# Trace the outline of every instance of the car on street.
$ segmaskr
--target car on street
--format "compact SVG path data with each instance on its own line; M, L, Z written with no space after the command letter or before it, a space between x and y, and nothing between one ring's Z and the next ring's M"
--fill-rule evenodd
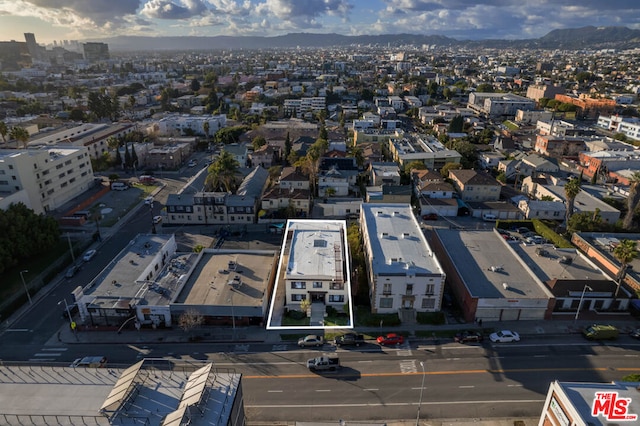
M77 265L73 265L69 267L66 272L65 275L66 278L72 278L77 272L79 268L79 266Z
M154 224L158 224L162 222L162 216L154 216L153 218L153 222Z
M640 339L640 328L636 328L638 329L633 330L630 334L631 337L636 339Z
M364 343L364 335L356 333L347 333L342 335L336 336L334 340L335 345L339 347L342 346L359 346Z
M98 252L94 249L91 249L84 253L83 260L86 262L90 261L97 253Z
M376 340L378 344L383 345L381 346L392 345L396 345L404 343L404 337L395 333L389 333L389 334L378 336Z
M477 331L468 330L458 333L454 336L454 341L460 343L479 342L483 342L483 334Z
M188 163L188 167L195 167L197 165L197 161L195 160L190 160Z
M318 347L323 345L324 343L324 339L322 336L312 335L308 335L298 340L298 346L301 347Z
M423 221L424 220L438 220L438 215L435 213L429 213L422 216Z
M520 337L518 333L510 330L503 330L493 333L489 337L491 342L498 343L516 342L520 341Z
M145 198L144 203L146 205L153 205L154 201L154 200L153 196L149 196Z

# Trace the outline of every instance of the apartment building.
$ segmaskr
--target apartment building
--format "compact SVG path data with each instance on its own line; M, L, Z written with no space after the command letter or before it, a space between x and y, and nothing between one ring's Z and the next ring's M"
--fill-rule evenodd
M468 107L476 113L485 116L495 118L503 116L515 116L518 110L529 111L535 109L535 101L528 98L510 93L486 93L470 92L468 102Z
M94 184L94 175L87 147L80 147L68 146L47 149L5 150L0 150L0 194L4 195L0 199L0 208L7 208L11 203L21 202L38 214L54 210L91 188Z
M370 287L371 308L373 313L394 313L402 309L424 312L434 312L440 310L445 281L445 275L422 231L414 215L410 204L372 203L363 203L361 207L360 222L362 229L364 253Z
M200 135L205 135L205 123L208 123L209 128L208 133L210 136L214 134L220 129L226 127L226 115L206 115L173 114L164 117L149 127L146 131L162 135L177 135L175 136L186 135L187 130Z
M459 170L449 170L449 177L452 181L454 186L459 193L460 197L463 201L472 201L476 202L489 201L498 201L500 196L501 188L501 184L493 178L487 174L473 170L459 169Z
M446 148L442 143L432 136L417 134L404 135L403 132L401 137L391 137L388 141L388 150L393 160L397 162L402 169L408 164L416 161L420 161L429 169L438 170L448 163L459 163L462 157L457 151Z
M640 140L640 120L636 117L622 117L617 115L607 116L600 115L596 125L611 132L620 133L624 134L625 136L634 140Z
M285 99L284 101L283 110L286 115L293 115L294 113L298 116L303 113L308 112L317 112L322 111L326 109L326 99L323 95L318 97L312 97L297 99Z

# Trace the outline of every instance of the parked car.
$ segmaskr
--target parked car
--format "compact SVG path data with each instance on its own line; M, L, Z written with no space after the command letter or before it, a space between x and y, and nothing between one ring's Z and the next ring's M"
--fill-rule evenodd
M158 224L162 222L162 216L154 216L153 218L153 222L154 224Z
M591 340L613 340L618 339L619 331L616 327L611 325L593 324L583 329L583 335L586 339Z
M438 220L438 215L435 213L429 213L422 216L423 221L424 220Z
M538 235L537 235L526 238L525 241L529 244L543 244L547 241L544 238Z
M495 343L498 342L502 343L511 342L516 342L520 341L520 337L518 333L513 331L507 330L502 330L497 332L490 335L490 340Z
M633 330L630 334L631 337L636 339L640 339L640 328L636 328L638 329Z
M343 335L336 336L334 341L335 345L339 347L344 345L345 346L359 346L364 343L364 337L362 334L352 333L347 333Z
M521 235L523 235L527 233L532 232L529 228L525 227L517 227L516 229L515 227L515 232L516 232Z
M403 344L404 342L404 337L395 333L390 333L382 336L378 336L376 340L378 344L383 345L381 346Z
M75 368L80 367L86 367L101 368L105 367L107 362L107 358L103 356L89 356L87 357L79 358L75 360L69 367Z
M90 261L97 253L98 252L94 249L91 249L84 253L83 260L86 262Z
M72 266L68 268L65 274L65 277L68 278L72 278L77 272L79 268L79 266L77 265L72 265Z
M478 342L483 342L483 336L480 332L476 331L471 331L467 330L469 331L465 331L458 333L454 336L454 341L459 343Z
M144 204L147 205L153 205L154 201L154 200L153 196L149 196L144 199Z
M324 344L324 339L322 336L312 335L308 335L298 340L298 346L301 347L314 347L312 346L318 347Z
M111 189L114 190L121 191L126 190L130 187L125 183L121 182L113 182L111 185Z
M188 167L195 167L197 165L197 161L195 160L190 160L188 163Z

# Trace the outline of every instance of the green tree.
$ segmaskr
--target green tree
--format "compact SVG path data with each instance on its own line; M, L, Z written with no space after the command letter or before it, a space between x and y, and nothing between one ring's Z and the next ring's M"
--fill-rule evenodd
M222 150L215 162L209 167L208 175L205 181L205 186L214 190L216 190L221 184L227 192L231 192L235 187L235 180L237 171L240 165L229 151Z
M124 159L125 169L127 169L131 168L132 164L131 155L129 151L129 147L128 144L125 144L125 152Z
M25 150L27 148L27 144L29 140L30 135L26 129L20 126L13 126L10 132L10 137L16 140L16 145L20 142Z
M461 133L463 130L464 120L462 116L461 115L457 115L455 116L454 116L449 124L448 128L448 132L451 133Z
M138 167L138 158L137 154L135 150L135 146L133 143L131 146L131 163L134 168Z
M259 148L267 144L267 142L263 135L259 135L255 137L254 137L252 141L252 146L254 150L255 151L259 150Z
M626 230L631 230L633 226L633 221L634 215L639 203L640 199L640 193L639 189L640 181L640 172L634 172L630 178L629 193L627 200L627 210L625 216L623 220L622 227Z
M123 165L123 161L122 156L119 149L116 149L115 162L116 167L122 167Z
M411 162L406 164L404 168L407 173L408 173L412 170L426 170L427 168L423 161L417 160Z
M6 143L7 142L6 137L9 132L9 131L8 127L4 121L0 121L0 136L1 136L4 143Z
M620 244L614 248L613 253L614 257L619 261L621 265L616 277L616 290L614 294L614 299L618 298L619 289L623 280L624 280L628 266L632 260L638 256L637 241L625 239L620 242Z
M203 129L205 134L207 145L209 145L209 139L210 125L208 121L205 121L203 124Z
M292 151L292 141L291 141L289 132L287 132L285 141L284 154L284 159L288 161L288 159Z
M197 93L200 89L200 83L197 78L195 78L191 80L190 89L191 87L192 92Z
M480 83L476 88L476 92L483 93L491 93L495 91L493 85L489 83Z
M580 188L581 183L579 179L573 178L568 180L564 187L565 191L566 203L566 208L565 221L568 230L570 219L573 213L575 200L581 189Z
M443 177L448 178L449 176L449 171L452 170L462 169L462 165L458 163L456 163L450 162L452 163L447 163L440 169L440 173Z

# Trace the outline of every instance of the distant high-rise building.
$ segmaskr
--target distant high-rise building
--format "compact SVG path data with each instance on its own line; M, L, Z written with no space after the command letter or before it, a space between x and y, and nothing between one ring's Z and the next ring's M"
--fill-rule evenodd
M38 60L39 58L39 51L35 36L33 33L24 33L24 35L28 51L32 58L32 60Z
M85 59L90 62L95 62L109 59L109 55L108 44L104 43L91 42L83 43L83 47L84 55Z

